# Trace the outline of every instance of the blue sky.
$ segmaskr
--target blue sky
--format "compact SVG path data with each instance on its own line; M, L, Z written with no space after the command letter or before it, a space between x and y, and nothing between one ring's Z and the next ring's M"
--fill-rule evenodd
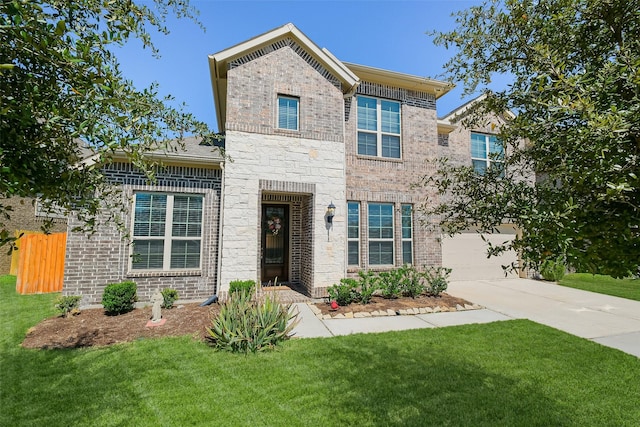
M213 98L208 67L207 56L290 22L296 26L321 48L326 48L340 60L419 76L442 79L443 64L454 54L434 45L426 33L433 30L446 31L453 29L455 23L452 12L480 4L482 1L458 0L375 1L370 0L330 1L296 1L192 0L192 4L200 11L200 20L206 28L206 33L190 20L171 18L168 25L172 33L167 36L159 35L153 39L161 54L161 59L154 58L148 49L143 51L139 42L132 42L117 52L124 74L140 88L146 87L153 82L160 84L160 95L172 94L176 99L176 103L186 103L188 111L217 130ZM438 100L438 115L442 116L468 100L460 97L463 88L458 87Z

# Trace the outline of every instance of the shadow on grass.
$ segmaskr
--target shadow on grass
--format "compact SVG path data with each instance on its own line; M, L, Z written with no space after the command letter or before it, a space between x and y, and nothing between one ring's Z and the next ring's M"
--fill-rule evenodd
M327 393L333 396L327 412L334 425L389 425L404 426L489 425L558 426L565 425L572 417L569 409L556 403L542 391L540 385L501 374L468 361L465 357L455 358L455 352L447 351L437 352L439 345L428 351L428 345L420 344L414 349L389 345L389 340L380 340L380 345L375 345L366 337L350 337L345 346L331 345L325 355L317 354L313 356L334 361L326 366L326 377Z

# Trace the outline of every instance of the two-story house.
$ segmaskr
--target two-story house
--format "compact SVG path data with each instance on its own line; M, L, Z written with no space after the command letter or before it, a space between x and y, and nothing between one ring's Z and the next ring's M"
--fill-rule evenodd
M436 157L447 134L456 127L438 123L435 101L450 89L450 83L340 61L318 46L290 23L208 57L219 129L225 136L226 160L213 150L188 140L186 152L166 154L163 160L168 167L151 186L128 162L115 163L104 171L131 201L130 234L127 242L113 226L105 225L92 237L69 233L64 293L84 295L83 304L98 303L105 284L123 280L135 280L141 300L147 299L157 287L178 289L181 298L204 298L214 294L225 295L232 280L240 279L295 284L310 296L324 296L327 287L360 270L386 270L408 263L421 267L441 265L442 255L438 225L420 215L419 205L437 202L435 191L413 186L433 165L427 161Z

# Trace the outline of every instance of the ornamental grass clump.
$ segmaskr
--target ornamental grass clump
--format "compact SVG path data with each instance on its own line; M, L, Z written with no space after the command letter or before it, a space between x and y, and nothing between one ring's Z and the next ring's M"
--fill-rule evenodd
M253 297L251 292L239 291L230 294L229 298L221 307L218 315L212 319L211 327L207 329L207 340L215 349L241 353L255 353L261 351L270 350L283 341L289 339L292 335L292 331L299 321L298 313L290 310L291 304L284 305L279 302L274 293L267 293L259 297Z

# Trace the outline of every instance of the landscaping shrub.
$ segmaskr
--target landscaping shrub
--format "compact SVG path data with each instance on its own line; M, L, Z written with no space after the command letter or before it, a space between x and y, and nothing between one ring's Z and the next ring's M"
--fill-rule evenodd
M450 268L440 267L432 267L425 270L424 275L428 283L428 287L427 291L430 295L434 296L438 296L442 292L446 290L448 286L448 278L452 270Z
M82 297L80 296L60 296L55 300L54 306L59 315L63 317L68 317L72 315L80 314L79 303Z
M102 298L102 304L107 314L114 315L121 314L133 310L135 302L137 301L137 285L131 281L123 281L125 282L110 284L106 286Z
M366 271L360 270L358 273L359 277L358 281L360 302L363 304L368 304L371 300L373 295L379 288L379 280L378 276L374 273L370 271Z
M425 291L424 278L424 274L418 271L415 267L405 264L399 270L399 274L403 275L400 283L400 291L403 296L414 298L420 295Z
M241 291L230 293L229 299L221 306L219 314L212 321L211 327L207 329L208 335L207 339L215 349L245 353L262 351L271 349L281 342L290 338L292 330L298 322L298 313L290 313L290 305L283 305L278 302L275 294L269 293L257 299L252 298L251 292Z
M561 280L564 276L566 272L566 265L562 259L563 258L557 258L555 259L547 259L541 264L540 273L545 280L552 281L556 282Z
M389 271L381 272L378 277L379 277L379 289L383 298L392 299L398 298L402 292L402 287L401 283L403 279L403 272L398 269L394 269Z
M358 281L351 278L342 278L339 284L335 284L328 288L327 290L330 300L335 301L341 306L346 306L360 299L360 293L358 290Z
M247 293L251 295L255 292L256 288L256 282L252 280L235 280L230 282L229 293L231 294L241 292Z
M166 288L161 291L163 298L162 308L169 309L173 307L175 301L179 299L179 295L176 289Z

